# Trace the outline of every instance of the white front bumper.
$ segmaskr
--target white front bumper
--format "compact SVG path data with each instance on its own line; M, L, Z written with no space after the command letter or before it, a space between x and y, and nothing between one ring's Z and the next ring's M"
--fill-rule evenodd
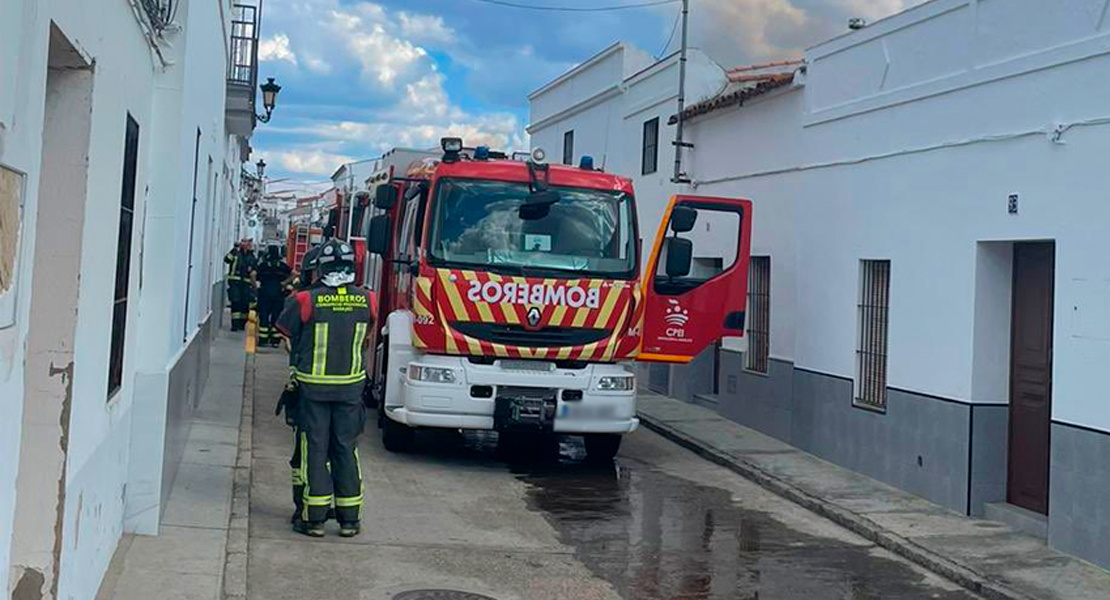
M498 361L491 365L472 364L467 358L416 353L408 364L454 369L456 378L454 383L434 383L409 379L407 365L390 367L405 370L394 382L400 381L400 389L394 401L399 403L386 405L386 415L395 421L412 426L467 429L493 429L495 402L500 386L542 388L556 391L556 414L553 431L564 433L630 433L640 425L636 415L634 384L630 391L602 391L597 389L597 378L613 375L631 375L630 371L621 365L605 364L590 364L581 369L555 369L547 372L507 369ZM493 393L488 397L473 397L473 386L490 386ZM569 390L582 391L582 400L563 401L563 393ZM592 412L590 417L574 416Z

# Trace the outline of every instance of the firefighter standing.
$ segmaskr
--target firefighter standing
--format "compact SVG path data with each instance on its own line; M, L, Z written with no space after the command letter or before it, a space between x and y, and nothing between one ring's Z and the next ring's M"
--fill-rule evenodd
M313 264L318 285L295 294L279 318L277 329L291 341L291 367L300 394L296 413L301 449L301 481L304 486L301 514L293 522L294 531L314 537L322 537L329 510L334 502L341 537L350 537L359 534L363 499L362 478L356 443L367 419L361 393L367 381L363 353L368 331L375 319L376 302L370 291L354 285L354 252L349 244L331 239L322 245Z
M291 279L291 269L280 257L277 246L269 246L265 257L255 269L255 273L258 283L258 340L259 346L278 346L280 341L278 333L275 327L278 317L283 310L284 296L284 287Z
M255 263L247 241L243 240L224 257L224 261L228 268L227 280L228 284L228 296L231 307L232 331L239 331L244 329L248 316L254 284L252 273Z
M300 395L296 378L295 366L298 360L295 348L290 348L290 380L282 394L275 415L279 415L284 409L286 422L293 430L293 452L289 463L292 473L292 495L295 509L291 521L295 525L301 517L303 507L304 485L304 473L305 467L302 463L301 430L296 417ZM297 291L309 290L319 285L319 282L313 281L312 266L320 246L314 246L303 255L300 274L295 283ZM285 299L283 311L297 304L295 295L291 295Z

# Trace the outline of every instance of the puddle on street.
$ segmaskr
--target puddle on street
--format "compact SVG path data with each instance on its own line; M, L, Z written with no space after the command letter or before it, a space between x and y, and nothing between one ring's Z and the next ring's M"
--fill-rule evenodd
M557 461L511 466L528 487L528 503L555 527L562 542L574 548L577 558L598 576L610 582L622 596L631 600L736 600L764 598L810 600L892 600L915 599L970 600L976 597L961 590L945 590L929 584L923 575L904 563L872 554L872 549L795 531L763 512L748 510L732 499L728 491L701 485L669 475L634 460L623 459L616 464L594 465L581 461L584 452L572 442L564 442Z
M590 463L579 437L560 437L557 444L533 444L519 452L499 452L496 434L485 432L453 432L421 437L420 454L450 464L505 466L527 485L527 503L552 524L562 542L573 548L577 559L629 600L912 600L976 600L976 596L962 590L938 588L921 573L902 561L874 555L875 549L793 530L766 512L747 509L726 490L701 485L668 474L628 457L604 464Z

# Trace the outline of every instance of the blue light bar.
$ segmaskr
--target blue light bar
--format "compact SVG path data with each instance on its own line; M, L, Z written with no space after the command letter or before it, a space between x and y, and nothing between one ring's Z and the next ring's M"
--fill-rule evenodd
M490 151L489 147L485 146L476 146L474 153L474 160L488 160L490 157Z
M580 158L580 163L579 167L584 170L594 170L594 161L592 156L584 155Z

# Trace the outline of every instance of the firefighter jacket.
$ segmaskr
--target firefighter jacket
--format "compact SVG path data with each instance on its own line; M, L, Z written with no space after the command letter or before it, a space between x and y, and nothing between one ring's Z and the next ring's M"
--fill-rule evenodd
M366 379L363 352L369 329L376 319L376 296L370 291L358 286L325 287L321 286L298 292L287 303L277 322L277 329L291 341L291 369L305 399L317 401L359 401Z
M254 256L248 252L234 249L224 256L224 261L228 268L228 274L227 279L229 282L242 281L249 281L251 271L255 266Z
M283 287L283 283L291 274L291 269L284 261L267 259L260 264L256 269L257 277L259 284L259 296L270 299L281 298L284 292Z

